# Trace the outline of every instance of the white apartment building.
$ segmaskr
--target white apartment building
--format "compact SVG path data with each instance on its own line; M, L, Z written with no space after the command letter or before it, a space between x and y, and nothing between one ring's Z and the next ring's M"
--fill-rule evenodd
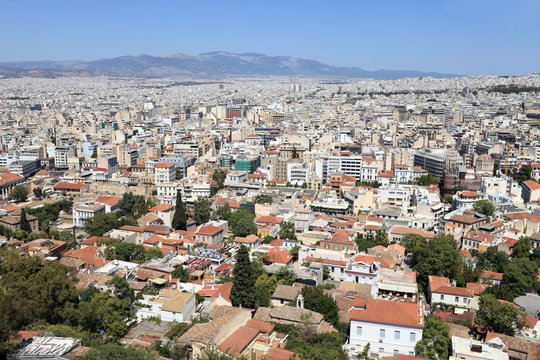
M353 304L353 308L350 312L350 346L354 352L360 352L362 348L368 344L370 345L370 355L375 354L379 357L401 354L415 356L415 344L422 339L424 323L424 306L413 302L400 302L377 299L368 299L356 298Z
M301 185L305 183L309 183L309 179L311 171L311 165L306 163L292 162L287 164L287 182L294 184Z
M374 259L373 257L365 255L359 255L350 259L345 270L345 281L363 284L375 285L377 282L379 271L379 262Z
M82 228L85 226L86 220L93 218L97 213L105 213L105 205L100 203L82 203L73 207L73 222L76 227Z
M176 180L176 170L173 164L167 163L159 163L155 165L155 181L156 185L159 185L165 183L169 183L175 180Z

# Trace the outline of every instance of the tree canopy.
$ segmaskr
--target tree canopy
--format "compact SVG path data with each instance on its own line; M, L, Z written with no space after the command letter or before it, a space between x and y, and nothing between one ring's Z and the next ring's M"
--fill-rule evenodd
M186 209L184 204L183 204L181 192L177 191L175 210L175 212L172 221L172 228L176 230L186 230L187 224Z
M256 279L250 259L248 248L242 245L239 250L236 256L236 264L233 272L234 278L230 296L233 306L240 306L254 309L256 306L256 293L255 285Z
M21 185L16 185L12 190L8 196L8 200L13 200L18 203L26 201L29 193L27 188L25 186Z
M475 324L484 331L491 331L512 336L523 327L526 316L525 312L511 303L503 303L490 294L485 293L480 296L480 305L475 317Z
M495 207L493 203L487 199L483 199L478 201L473 205L473 210L477 211L478 212L487 216L492 216L495 211Z
M194 215L193 219L199 225L206 223L211 219L212 213L211 204L212 206L212 201L206 197L202 197L195 200L194 205Z
M426 314L424 318L425 322L422 338L416 345L416 352L418 357L430 359L444 360L448 359L451 345L450 330L449 325L439 318L431 314Z
M296 234L295 227L293 222L285 222L282 226L279 232L279 238L283 239L296 240Z
M255 219L255 214L250 210L246 207L243 207L231 214L229 221L229 225L232 232L235 236L245 237L252 234L257 234L257 227L254 221Z
M427 175L424 175L417 178L415 182L418 185L422 186L439 185L440 181L440 178L432 174L428 173Z
M304 308L314 311L323 315L324 320L334 325L337 325L339 318L339 309L336 304L334 300L329 295L325 294L321 287L304 286L302 289L302 293L304 300Z

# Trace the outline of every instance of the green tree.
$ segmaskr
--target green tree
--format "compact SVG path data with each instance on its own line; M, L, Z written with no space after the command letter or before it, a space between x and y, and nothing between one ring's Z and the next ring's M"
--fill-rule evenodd
M494 294L497 298L512 301L519 296L525 294L527 288L534 286L537 275L537 267L535 262L530 260L527 258L518 258L512 260L505 269L502 282L501 282L500 286L494 286L488 289L488 291Z
M181 265L177 267L176 267L172 274L171 274L173 278L175 278L179 279L180 282L185 283L189 282L189 272Z
M531 261L535 261L534 262L538 265L536 266L540 268L540 247L536 247L538 248L535 248L530 257Z
M85 231L91 236L102 236L109 231L113 229L118 227L119 223L117 218L114 213L98 213L94 215L94 217L86 220L85 225Z
M226 172L224 171L218 170L214 172L212 176L212 179L215 180L218 186L218 189L222 189L224 186L224 182L226 178Z
M379 245L384 246L388 246L389 241L388 240L388 235L386 231L387 230L380 229L376 231L375 240L375 242Z
M293 222L285 222L282 226L279 232L279 238L283 239L296 240L296 234L295 227Z
M172 228L176 230L186 230L187 223L186 210L182 200L182 196L180 191L177 191L177 196L176 201L175 212L172 221Z
M476 313L475 320L475 324L484 331L489 331L514 336L515 332L523 327L526 316L523 310L509 303L502 303L490 294L485 293L480 296L480 302L479 309Z
M309 286L304 286L302 289L302 295L304 299L304 308L314 311L323 315L324 320L332 324L337 325L339 318L339 309L336 304L334 300L329 295L325 294L322 288Z
M427 175L424 175L417 178L415 182L418 185L422 186L439 185L440 181L440 178L432 174L428 173Z
M271 276L266 273L262 273L257 279L255 285L257 292L257 301L259 306L270 306L271 302L271 296L275 290L278 284L278 278L274 275Z
M473 210L474 210L478 212L487 216L492 216L495 211L495 207L492 202L486 199L484 199L477 201L473 206Z
M206 197L202 197L195 200L194 205L194 215L193 219L199 225L207 223L210 219L212 214L212 208L211 210L212 201Z
M30 224L27 218L26 210L24 207L22 210L21 208L20 219L20 229L29 233L33 232L32 231Z
M289 285L289 286L293 284L296 281L297 277L291 267L287 266L281 266L275 274L280 284Z
M522 165L518 171L517 175L517 179L519 183L532 179L532 167L529 165Z
M293 256L293 260L294 262L298 261L299 252L301 248L299 245L296 245L291 248L290 247L289 254Z
M367 238L361 233L359 233L356 238L355 241L359 251L364 251L368 249L377 245L374 241Z
M28 191L26 187L22 185L16 185L12 190L8 196L8 200L13 200L18 203L20 202L24 202L27 200L28 196Z
M135 300L134 290L130 288L128 281L124 278L114 275L111 280L107 281L106 284L113 287L113 294L118 298L122 299L127 298L131 300Z
M434 239L427 241L424 237L414 234L407 234L403 236L402 243L406 248L407 252L412 253L411 265L417 274L417 281L419 286L419 290L423 291L427 289L428 275L444 276L457 281L458 285L465 286L466 281L463 275L463 261L453 236L437 235Z
M509 263L509 259L507 254L501 251L499 251L494 247L490 247L484 252L478 254L478 266L480 269L492 271L497 272L504 272L504 270Z
M231 211L230 207L228 203L225 203L225 204L216 210L215 214L218 219L228 221L231 215Z
M37 187L33 189L33 193L36 198L41 199L43 196L43 190L41 188Z
M236 236L245 237L249 235L257 233L257 227L254 221L255 219L255 214L250 210L246 207L243 207L238 210L232 213L229 219L229 223L232 233Z
M255 287L256 277L254 276L253 269L250 259L248 248L242 245L239 250L236 256L236 264L233 272L234 278L230 296L233 306L238 306L250 308L256 308L256 291Z
M418 357L441 360L448 359L451 345L450 328L448 324L432 314L427 314L425 317L425 323L422 338L416 345L416 352Z
M136 244L123 242L115 242L112 246L108 247L105 252L106 258L109 260L113 260L115 259L123 261L135 262L140 263L146 261L148 257L148 255L144 246Z
M531 241L529 237L522 236L515 245L512 252L512 257L513 259L520 258L529 258L531 249Z
M152 259L156 257L158 258L162 258L163 256L163 254L161 250L157 247L152 247L151 249L147 250L147 257L148 259Z

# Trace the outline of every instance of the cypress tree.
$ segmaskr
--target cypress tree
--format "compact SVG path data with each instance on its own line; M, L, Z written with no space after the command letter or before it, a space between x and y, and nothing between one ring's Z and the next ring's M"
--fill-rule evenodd
M186 214L186 210L182 200L181 192L177 190L177 196L176 200L175 213L172 220L172 228L176 230L186 230L187 222Z
M233 306L240 306L253 309L256 305L256 297L255 284L256 280L255 273L250 260L247 247L241 245L236 257L236 264L233 272L234 276L233 283L230 296Z
M29 233L33 232L32 231L26 215L26 211L24 207L21 211L20 220L20 229L25 231Z

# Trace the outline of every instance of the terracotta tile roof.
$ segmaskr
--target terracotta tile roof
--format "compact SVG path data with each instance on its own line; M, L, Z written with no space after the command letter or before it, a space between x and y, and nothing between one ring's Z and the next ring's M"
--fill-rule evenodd
M223 229L222 228L211 225L206 225L208 226L201 226L197 232L196 233L197 235L208 236L213 236L223 231Z
M157 168L169 168L174 167L174 164L168 163L159 163L154 166Z
M18 175L13 173L2 173L4 174L0 174L0 187L4 186L9 185L16 182L22 182L24 179L24 177Z
M252 244L258 241L259 239L260 238L256 235L252 234L246 237L238 237L240 236L235 237L234 242L240 243L251 244Z
M409 234L416 234L424 237L429 239L433 239L436 235L434 233L426 230L407 227L399 226L393 226L390 232L392 234L402 235Z
M174 209L175 206L168 204L163 203L149 209L149 211L154 212L164 212L169 210Z
M531 190L531 191L540 190L540 184L533 180L528 180L523 183L524 184Z
M449 286L451 281L447 278L438 276L430 275L428 277L429 287L431 291L433 291L442 286Z
M273 263L282 264L288 264L293 260L293 256L291 255L290 254L288 250L282 249L273 248L267 253L266 257L267 261L269 261Z
M272 347L274 348L269 349L267 353L265 354L263 358L271 360L290 360L292 356L294 358L293 359L297 360L301 359L296 354L289 350L282 348Z
M280 224L282 223L284 219L280 217L270 216L260 216L254 221L257 223L265 223L276 224Z
M424 328L424 313L423 306L414 303L396 302L377 299L367 299L365 310L352 309L350 312L350 316L351 320L363 321L367 322L387 324L419 328Z
M106 205L111 207L117 205L120 200L122 200L122 197L108 196L98 196L96 200L96 202L98 202Z
M276 325L263 321L259 320L249 319L246 324L246 326L259 330L259 332L266 333L271 333Z
M470 290L473 294L474 295L480 295L486 289L490 286L489 284L471 283L466 283L466 288Z
M466 239L476 241L487 244L491 244L496 238L496 236L494 235L476 231L468 231L463 238Z
M80 190L86 185L82 184L70 183L62 182L58 182L54 187L55 190Z
M494 280L502 281L503 277L504 274L502 273L494 272L486 270L482 271L479 277L483 279L487 279Z
M470 297L474 296L473 295L472 291L466 288L451 286L440 286L434 290L431 291L434 293L438 293L454 295Z

